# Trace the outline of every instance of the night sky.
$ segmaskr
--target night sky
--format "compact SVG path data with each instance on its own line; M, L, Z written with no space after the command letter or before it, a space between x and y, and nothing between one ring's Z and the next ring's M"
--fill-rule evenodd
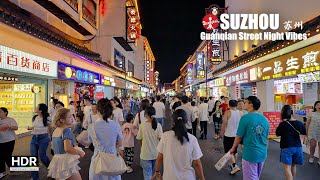
M216 4L223 8L224 4L224 0L140 0L139 4L141 20L143 29L142 30L142 35L147 37L156 59L156 70L159 70L161 83L170 83L179 76L179 70L186 61L189 55L193 54L197 47L201 43L200 36L200 32L204 31L202 24L202 19L205 14L205 8L209 7L212 4Z

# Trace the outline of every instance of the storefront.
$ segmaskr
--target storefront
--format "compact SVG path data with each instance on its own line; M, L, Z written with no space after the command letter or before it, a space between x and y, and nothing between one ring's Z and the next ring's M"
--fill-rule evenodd
M134 98L140 95L138 93L139 87L139 85L133 83L127 82L126 85L127 92L127 96L134 97Z
M224 84L224 78L217 78L219 79L215 79L209 82L208 81L208 86L210 89L210 96L217 98L215 99L220 99L221 96L228 96L227 89L227 88Z
M114 78L109 77L107 76L101 75L101 85L97 85L96 90L96 97L97 101L102 98L108 97L106 98L111 99L114 97L114 88L116 85Z
M83 100L84 97L88 97L94 102L96 101L95 96L95 91L96 85L100 83L100 74L93 72L74 66L59 62L58 65L58 77L59 79L70 80L68 81L74 82L73 93L73 101L79 101ZM72 86L73 82L69 84Z
M275 111L276 111L280 112L283 105L287 104L291 105L296 104L303 104L303 89L302 84L299 78L287 78L289 79L274 80L274 84L275 104Z
M0 45L0 71L1 69L0 78L0 107L6 107L9 112L9 117L16 119L19 129L15 132L18 134L22 134L28 132L27 127L32 125L32 118L34 115L34 110L38 103L43 103L47 104L48 100L48 79L57 78L57 62L37 56L15 49Z
M225 77L225 83L227 87L227 91L226 95L231 99L243 99L253 95L256 96L257 94L256 83L252 82L250 78L250 73L249 68L247 68L234 73L232 73L230 74Z
M72 100L70 94L70 85L68 81L62 80L53 80L53 93L52 97L53 97L57 99L63 103L64 103L65 107L68 107L70 101Z

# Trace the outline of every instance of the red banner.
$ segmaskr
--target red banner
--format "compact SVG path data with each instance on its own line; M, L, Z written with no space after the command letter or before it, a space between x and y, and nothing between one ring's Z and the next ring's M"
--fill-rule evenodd
M96 99L97 101L104 98L104 92L96 92Z
M269 138L277 138L276 134L276 130L279 124L282 122L281 117L281 113L279 112L263 112L263 115L268 119L270 128L269 129Z

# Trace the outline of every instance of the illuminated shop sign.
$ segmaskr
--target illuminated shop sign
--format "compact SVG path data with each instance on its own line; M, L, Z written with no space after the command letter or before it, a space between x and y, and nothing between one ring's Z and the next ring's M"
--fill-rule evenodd
M288 76L292 76L296 75L319 71L320 69L320 59L319 52L320 54L319 42L318 44L312 45L308 47L295 51L267 61L254 66L250 70L251 80L265 80L279 78Z
M224 78L217 78L219 79L215 79L209 82L208 86L211 87L215 87L224 86Z
M301 82L305 83L318 82L320 81L320 73L318 70L317 72L313 72L304 74L299 74L298 76Z
M226 86L236 85L237 84L247 83L251 80L249 78L249 74L250 74L248 69L244 69L244 70L239 71L226 76L225 78L225 82Z
M104 85L111 86L115 86L115 80L114 79L107 76L101 75L101 84Z
M127 15L128 21L127 26L128 32L127 36L129 40L134 41L136 41L139 37L141 33L140 26L140 20L139 18L137 9L134 7L127 7Z
M59 62L58 65L58 78L61 79L69 80L73 80L77 82L87 83L98 84L100 83L100 75L97 73L93 72L80 68L70 65Z
M8 70L17 71L24 73L28 73L47 76L53 77L57 77L57 62L44 58L37 56L21 51L15 49L0 45L0 69L4 69Z
M203 52L198 52L196 55L196 78L204 78L205 76L205 56Z
M189 85L193 83L193 64L191 63L189 63L187 67L187 78L186 79L188 85L189 83Z

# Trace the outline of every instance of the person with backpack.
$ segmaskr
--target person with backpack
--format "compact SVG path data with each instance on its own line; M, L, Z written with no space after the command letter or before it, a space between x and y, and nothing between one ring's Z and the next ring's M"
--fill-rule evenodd
M280 160L283 164L286 180L291 180L295 179L296 173L296 165L303 165L304 159L304 158L301 141L300 139L300 135L306 135L306 129L303 123L293 118L292 113L293 115L293 112L290 106L291 105L284 105L281 111L281 119L284 121L279 124L279 125L276 130L276 134L277 136L281 136L280 145L281 151L280 156Z

